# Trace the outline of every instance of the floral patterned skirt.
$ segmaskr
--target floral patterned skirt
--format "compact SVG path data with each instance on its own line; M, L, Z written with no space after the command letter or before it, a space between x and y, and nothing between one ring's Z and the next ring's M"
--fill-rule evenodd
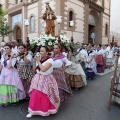
M72 95L71 86L70 88L69 79L68 81L67 77L64 72L59 70L60 69L54 69L53 73L52 73L55 78L58 85L59 90L59 94L61 102L65 100L70 96Z
M32 66L26 65L19 65L17 69L19 74L19 77L22 79L28 80L30 83L32 79L35 74L31 67Z

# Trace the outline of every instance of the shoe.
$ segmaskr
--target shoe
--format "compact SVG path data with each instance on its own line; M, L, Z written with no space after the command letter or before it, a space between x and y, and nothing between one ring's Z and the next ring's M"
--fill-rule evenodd
M26 118L31 118L32 116L32 114L30 113L28 114L27 114Z
M9 104L0 104L0 108L1 106L2 108L7 106Z
M0 104L0 107L4 107L4 105L2 104Z

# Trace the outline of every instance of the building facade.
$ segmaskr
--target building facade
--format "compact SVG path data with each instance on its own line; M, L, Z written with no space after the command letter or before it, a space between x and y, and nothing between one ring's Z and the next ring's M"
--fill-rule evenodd
M65 33L68 38L69 36L69 39L72 35L75 41L77 41L87 43L93 43L93 39L91 38L91 34L95 32L95 36L94 43L97 44L106 44L109 42L110 28L110 8L111 0L1 0L1 5L2 3L3 8L7 9L8 14L5 16L7 19L8 24L9 24L14 31L14 34L10 34L9 37L6 37L5 40L6 41L15 39L19 41L25 41L27 36L31 39L45 31L45 21L41 19L40 15L41 16L45 13L46 5L45 3L48 2L53 11L55 12L56 16L62 16L62 20L61 24L57 24L56 20L55 23L55 32L57 36L59 30ZM29 19L29 25L25 25L25 19ZM71 27L69 21L74 21L74 26Z

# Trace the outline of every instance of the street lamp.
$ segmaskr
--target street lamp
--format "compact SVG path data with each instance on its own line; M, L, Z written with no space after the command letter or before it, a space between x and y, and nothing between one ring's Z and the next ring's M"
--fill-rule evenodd
M73 27L74 25L74 21L69 21L70 23L70 27ZM70 31L72 31L71 42L73 42L73 30Z
M73 27L74 25L74 21L69 21L70 23L70 27ZM73 29L72 31L72 38L73 36Z
M62 21L62 16L55 16L57 17L56 21L58 24L58 35L60 35L60 25Z

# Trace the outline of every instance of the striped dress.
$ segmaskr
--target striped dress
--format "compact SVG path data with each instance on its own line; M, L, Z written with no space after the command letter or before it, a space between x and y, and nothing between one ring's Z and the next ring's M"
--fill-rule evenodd
M32 114L33 115L49 116L51 114L55 114L58 110L60 103L59 93L57 84L55 79L51 73L53 72L53 61L51 58L42 63L43 67L46 63L48 63L52 64L52 68L51 66L47 71L43 72L42 71L37 69L37 74L33 77L30 88L30 99L29 103L28 112Z

